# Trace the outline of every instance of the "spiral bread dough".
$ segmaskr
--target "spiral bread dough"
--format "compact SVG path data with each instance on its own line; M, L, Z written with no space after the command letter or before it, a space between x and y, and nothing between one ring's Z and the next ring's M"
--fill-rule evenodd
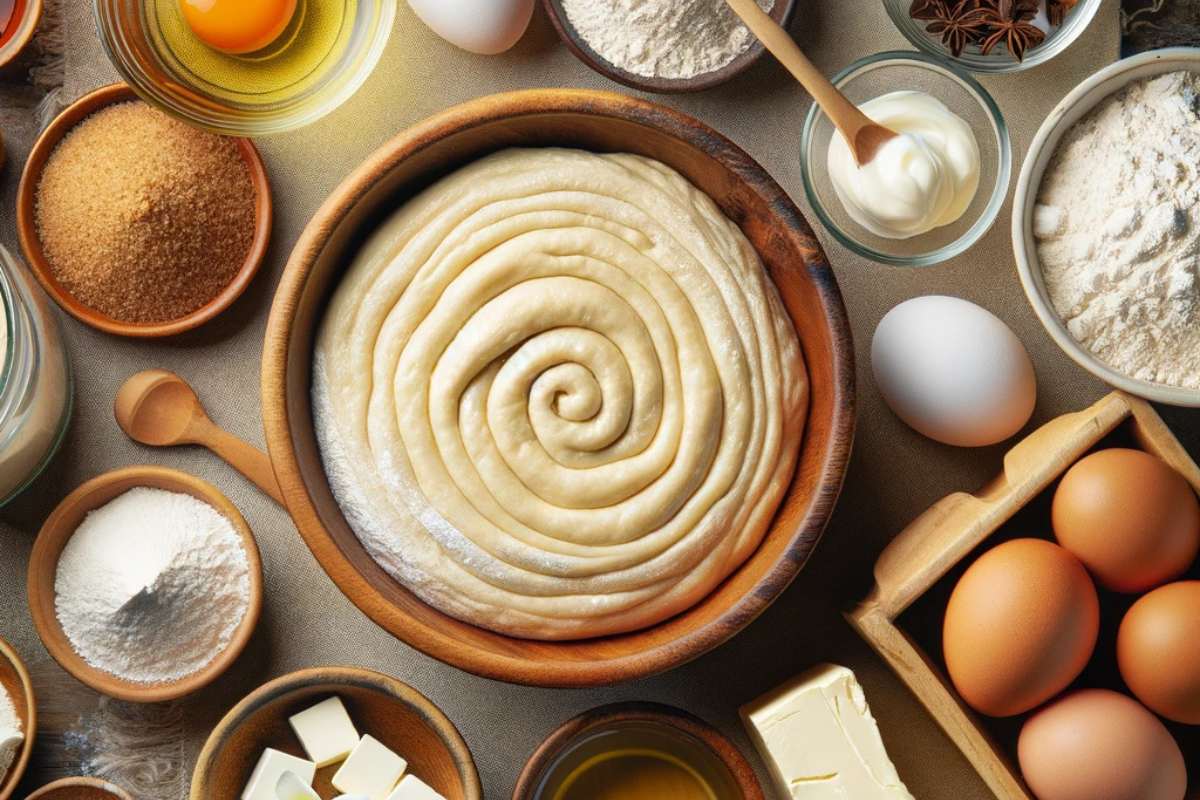
M317 434L332 489L350 525L379 564L426 602L460 619L510 635L543 639L584 638L646 627L684 610L710 592L757 548L793 475L807 408L808 383L795 330L751 243L708 197L666 165L647 158L559 149L513 149L482 159L448 176L404 205L370 237L335 293L316 342L313 393Z

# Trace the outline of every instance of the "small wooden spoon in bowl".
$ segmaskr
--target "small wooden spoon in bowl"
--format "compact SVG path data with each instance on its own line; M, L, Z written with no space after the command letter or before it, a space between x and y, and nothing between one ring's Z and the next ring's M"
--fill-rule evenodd
M123 384L116 397L114 412L118 424L131 439L143 444L157 447L187 445L199 445L207 448L235 468L264 492L281 504L283 499L269 459L266 454L220 428L209 418L193 388L179 376L166 370L148 370L134 375Z
M726 0L729 6L772 54L784 65L809 93L841 133L848 143L857 163L860 167L872 161L884 144L899 135L895 131L874 122L844 96L822 72L807 58L793 39L772 17L761 9L755 0Z

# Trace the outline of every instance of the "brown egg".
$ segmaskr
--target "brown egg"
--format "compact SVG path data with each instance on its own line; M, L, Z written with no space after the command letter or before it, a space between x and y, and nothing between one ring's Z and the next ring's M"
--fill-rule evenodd
M1100 584L1117 592L1140 593L1179 577L1194 561L1200 548L1200 504L1192 487L1178 472L1156 457L1139 450L1109 449L1094 453L1075 464L1065 475L1055 493L1052 510L1053 528L1058 542L1078 557L1091 570Z
M1187 724L1200 725L1200 581L1182 581L1161 587L1140 598L1125 615L1119 630L1117 645L1119 667L1126 684L1145 705L1168 719Z
M1099 608L1095 587L1082 564L1067 551L1052 542L1038 539L1015 539L985 552L962 576L951 595L944 620L943 647L949 675L962 698L977 711L1002 718L1028 711L1062 691L1080 674L1092 654L1098 634Z
M1183 800L1187 787L1186 767L1180 748L1162 722L1133 699L1113 691L1092 689L1072 693L1036 713L1023 725L1018 744L1018 758L1023 775L1038 800Z

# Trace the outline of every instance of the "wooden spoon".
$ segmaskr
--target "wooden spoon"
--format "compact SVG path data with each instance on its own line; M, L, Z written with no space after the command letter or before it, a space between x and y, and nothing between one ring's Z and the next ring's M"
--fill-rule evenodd
M283 504L283 498L267 455L215 425L207 415L192 387L176 374L163 370L148 370L134 375L126 381L117 394L114 411L117 422L131 439L149 446L199 445L205 447L227 462L277 502Z
M725 0L730 7L764 45L797 79L831 120L849 144L857 163L860 167L870 162L885 143L898 135L895 131L874 122L844 96L810 61L787 32L768 14L761 9L755 0Z

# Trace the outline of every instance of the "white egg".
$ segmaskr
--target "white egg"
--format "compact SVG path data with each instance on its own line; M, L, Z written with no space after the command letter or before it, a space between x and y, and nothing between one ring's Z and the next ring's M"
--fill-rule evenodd
M445 40L467 51L488 55L498 54L511 48L518 42L528 27L532 17L535 0L409 0L410 7L425 24Z
M1025 347L1006 324L990 312L970 302L947 296L924 296L907 301L893 308L879 323L872 342L872 366L877 386L894 413L917 431L937 441L958 446L983 446L998 443L1016 434L1031 417L1036 403L1036 376Z

